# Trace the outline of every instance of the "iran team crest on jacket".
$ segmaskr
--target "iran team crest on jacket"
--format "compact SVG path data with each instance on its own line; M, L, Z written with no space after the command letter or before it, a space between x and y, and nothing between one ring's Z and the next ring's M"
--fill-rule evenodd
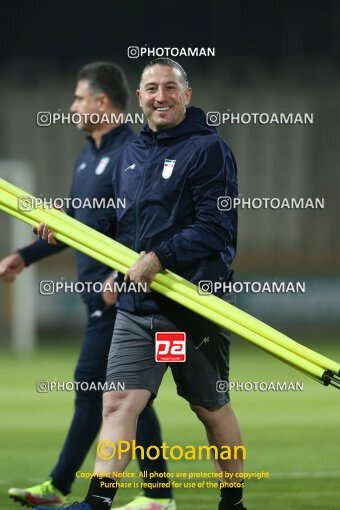
M164 179L168 179L171 177L176 161L176 160L165 159L165 160L162 172L162 176Z
M97 175L101 175L104 171L110 160L110 158L108 157L102 157L97 166L95 170L95 174Z

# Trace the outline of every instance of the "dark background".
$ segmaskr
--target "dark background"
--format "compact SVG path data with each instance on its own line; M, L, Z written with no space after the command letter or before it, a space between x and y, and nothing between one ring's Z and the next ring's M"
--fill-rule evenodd
M80 63L103 58L125 58L125 48L131 45L174 46L217 46L216 59L228 64L228 60L243 59L247 60L258 59L274 74L286 59L303 59L307 64L313 59L321 59L330 72L339 71L339 2L335 1L257 1L245 0L179 2L173 1L165 3L153 0L146 2L117 2L113 0L104 0L97 2L76 0L71 2L18 1L4 2L2 6L1 32L3 41L0 51L2 71L7 72L13 63L20 61L28 66L24 74L39 75L48 68L71 73ZM39 67L34 69L29 67L34 60ZM315 69L315 76L320 78L319 69Z

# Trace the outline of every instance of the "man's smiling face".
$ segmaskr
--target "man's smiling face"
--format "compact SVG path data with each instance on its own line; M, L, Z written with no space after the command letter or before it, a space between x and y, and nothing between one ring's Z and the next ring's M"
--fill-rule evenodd
M180 123L185 117L186 107L189 104L191 96L191 89L186 86L183 81L179 70L167 65L157 64L146 69L142 76L140 87L137 91L137 96L141 107L147 119L149 127L154 131L165 130L173 127Z

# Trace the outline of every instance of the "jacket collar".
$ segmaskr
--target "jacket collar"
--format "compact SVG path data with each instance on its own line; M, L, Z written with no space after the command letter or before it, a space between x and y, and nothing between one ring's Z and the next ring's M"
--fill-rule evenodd
M99 152L109 146L110 146L121 137L125 133L133 131L130 126L126 124L122 124L114 128L102 136L99 148L96 147L95 142L91 135L89 135L86 137L90 144L92 150Z
M158 131L156 132L152 131L148 125L144 126L140 136L146 141L151 142L156 140L159 141L167 140L190 135L195 133L206 134L216 133L216 127L210 126L206 123L206 115L200 108L192 107L188 107L186 110L186 115L183 121L179 124L170 129Z

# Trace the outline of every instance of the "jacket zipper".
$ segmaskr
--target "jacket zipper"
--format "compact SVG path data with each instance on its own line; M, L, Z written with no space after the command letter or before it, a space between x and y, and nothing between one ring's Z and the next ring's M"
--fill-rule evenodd
M157 141L155 133L152 137L152 146L149 152L147 159L145 163L144 168L142 179L136 194L135 207L135 234L134 247L134 251L137 251L138 236L139 224L139 205L145 179L147 166L150 159L156 147ZM134 295L134 305L135 311L138 307L140 302L139 297L135 292Z

